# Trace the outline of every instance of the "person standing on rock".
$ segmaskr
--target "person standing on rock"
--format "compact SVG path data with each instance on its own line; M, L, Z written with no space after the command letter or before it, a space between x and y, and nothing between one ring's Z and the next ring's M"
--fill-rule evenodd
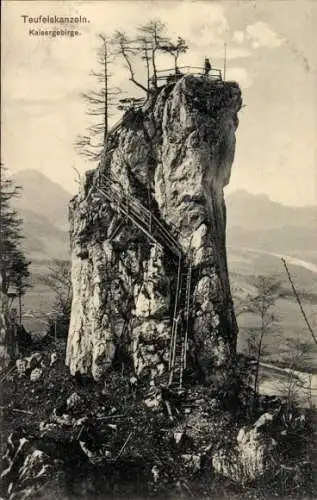
M209 58L205 57L204 68L204 73L207 77L208 75L211 70L211 64Z

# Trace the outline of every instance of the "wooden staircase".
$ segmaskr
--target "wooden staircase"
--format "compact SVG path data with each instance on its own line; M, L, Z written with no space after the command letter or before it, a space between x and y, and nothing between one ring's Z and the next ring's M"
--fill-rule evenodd
M95 188L99 194L109 202L115 210L129 220L136 226L154 243L171 252L178 264L177 280L175 296L170 345L168 374L165 378L165 384L169 387L174 389L181 390L183 383L183 373L187 365L187 351L191 303L192 267L190 255L189 253L186 258L180 246L168 228L148 209L143 205L125 192L120 182L114 175L109 176L101 175L100 182ZM122 222L119 222L112 232L111 239L113 239L121 227Z
M168 248L175 257L179 258L182 254L182 249L171 233L154 214L143 205L124 192L118 180L112 177L106 177L103 175L99 186L95 186L96 190L114 206L112 207L124 215L145 234L149 237L150 240L164 248Z

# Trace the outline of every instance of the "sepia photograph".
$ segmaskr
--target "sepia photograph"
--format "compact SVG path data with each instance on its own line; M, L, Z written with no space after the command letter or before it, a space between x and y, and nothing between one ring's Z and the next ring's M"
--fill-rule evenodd
M317 499L317 46L316 42L317 0L3 0L1 7L0 307L0 500L273 500L312 500Z

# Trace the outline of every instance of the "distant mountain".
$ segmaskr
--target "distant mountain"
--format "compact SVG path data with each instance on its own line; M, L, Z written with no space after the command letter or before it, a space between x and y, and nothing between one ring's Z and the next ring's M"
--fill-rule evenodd
M276 252L310 252L317 251L317 206L308 206L302 207L286 206L273 201L266 195L255 195L243 190L239 190L230 194L226 197L227 215L227 244L233 247L247 247Z
M28 257L32 260L69 259L69 237L68 232L60 229L55 226L46 218L29 210L21 209L19 212L23 219L23 232L25 237L23 241L23 245Z
M246 247L276 252L289 252L293 255L297 252L315 252L317 247L317 206L296 207L283 205L273 201L267 196L263 194L252 194L244 190L238 190L226 196L227 216L227 244L231 247ZM25 246L30 256L37 259L60 258L66 258L68 254L68 226L67 207L72 195L40 172L35 170L23 170L16 174L15 181L24 188L20 199L15 200L15 206L21 213L24 219Z
M317 206L312 206L296 207L283 205L273 201L266 195L262 194L252 194L244 190L238 190L226 196L227 214L227 220L228 228L239 227L248 230L269 230L278 229L287 226L317 229Z
M39 171L30 169L21 171L17 173L14 180L17 185L21 185L23 189L20 197L13 200L13 205L21 215L23 219L23 228L24 238L23 243L28 257L32 260L49 260L53 258L65 259L69 258L69 244L67 207L72 195L65 190L58 184L52 181Z
M54 182L37 170L29 169L18 172L15 177L15 181L17 185L21 185L23 189L21 197L14 201L14 206L19 210L27 210L46 218L55 226L60 229L64 230L68 230L68 220L67 209L68 203L72 196L70 193L64 190L62 186Z

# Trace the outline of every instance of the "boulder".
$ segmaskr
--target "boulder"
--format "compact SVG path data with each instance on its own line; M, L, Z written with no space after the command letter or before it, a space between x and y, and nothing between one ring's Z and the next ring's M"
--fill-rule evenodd
M259 479L275 468L274 455L274 450L278 443L269 435L274 416L265 412L252 426L240 428L235 441L226 447L222 447L213 454L212 464L215 471L241 484L249 483Z
M36 368L32 370L30 376L30 381L32 382L36 382L40 380L43 374L43 372L41 368Z
M199 454L182 454L181 457L183 461L185 467L190 474L194 474L200 471L201 467L201 455Z
M26 369L32 371L33 369L38 367L41 366L42 361L44 361L43 356L40 352L31 353L33 354L28 357L23 358L26 362Z
M75 392L71 394L67 399L66 406L67 404L67 410L71 411L75 411L79 409L83 406L83 399Z

